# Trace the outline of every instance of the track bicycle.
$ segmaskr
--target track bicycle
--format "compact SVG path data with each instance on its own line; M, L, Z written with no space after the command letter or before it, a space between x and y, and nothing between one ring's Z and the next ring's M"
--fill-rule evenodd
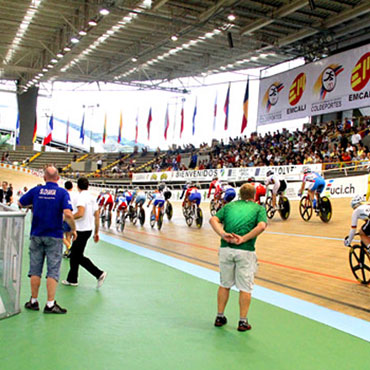
M127 214L126 209L122 209L119 217L116 217L116 230L122 232L124 231Z
M157 205L152 210L150 216L150 225L153 229L156 223L157 225L158 230L160 230L163 224L164 206L160 207Z
M127 217L129 217L130 220L133 225L137 225L136 224L138 217L137 211L136 211L134 206L130 205L129 206Z
M365 245L361 240L360 244L353 244L348 247L350 248L349 255L349 262L351 270L353 274L357 281L358 281L362 284L370 284L370 254L367 250Z
M277 202L278 208L274 209L272 201L272 190L268 188L266 200L263 205L265 206L267 217L270 219L272 219L276 212L276 211L279 212L280 216L282 220L286 220L289 218L290 212L290 204L289 199L285 196L284 196L283 192L278 192L277 195Z
M211 216L214 216L217 212L219 210L222 208L222 202L221 198L213 198L210 202L210 212ZM184 215L185 217L185 214Z
M173 216L173 207L169 200L166 200L165 210L165 214L167 215L168 220L171 220Z
M332 208L330 200L327 196L321 197L319 194L319 199L315 211L316 215L318 215L323 222L327 223L331 220L332 214ZM313 214L314 209L313 207L313 203L308 194L304 194L301 198L299 204L299 211L301 216L304 221L309 221Z
M101 224L104 228L106 223L108 224L106 225L108 229L110 228L112 219L111 211L108 211L108 214L106 214L107 212L103 207L100 214L101 222Z
M203 213L200 207L199 207L194 203L188 203L183 205L183 212L186 222L189 227L191 227L194 220L195 220L196 226L201 229L203 222Z
M143 208L142 204L139 204L137 211L136 209L137 218L139 221L141 226L143 226L145 222L145 217L146 217L144 208Z

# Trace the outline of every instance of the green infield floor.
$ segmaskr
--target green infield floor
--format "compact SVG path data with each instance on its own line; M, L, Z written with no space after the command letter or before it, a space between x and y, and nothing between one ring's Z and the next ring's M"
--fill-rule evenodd
M26 237L23 262L22 311L19 315L0 321L0 366L1 370L40 369L261 369L370 369L370 343L325 325L255 299L252 303L249 315L249 320L253 328L248 332L241 333L236 330L238 319L238 294L232 290L226 313L229 323L221 328L214 327L217 285L104 242L98 244L90 243L85 252L102 269L108 271L108 276L101 290L96 290L96 279L80 268L80 285L76 287L58 286L57 302L68 309L67 315L46 315L42 313L46 298L45 280L43 279L39 298L41 311L37 312L24 310L23 306L30 296L29 280L26 276L28 268L28 237ZM65 279L69 264L68 260L63 260L61 278Z

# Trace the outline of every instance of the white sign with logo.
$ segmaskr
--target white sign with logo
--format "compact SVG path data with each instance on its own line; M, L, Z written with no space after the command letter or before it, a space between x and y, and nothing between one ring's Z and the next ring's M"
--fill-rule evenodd
M277 75L261 79L260 84L258 110L258 125L267 124L315 115L319 115L337 111L353 109L370 105L370 44L355 49L340 53Z

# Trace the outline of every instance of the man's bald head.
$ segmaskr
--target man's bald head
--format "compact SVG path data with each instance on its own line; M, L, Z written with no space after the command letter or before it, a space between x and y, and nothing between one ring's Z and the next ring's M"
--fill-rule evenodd
M45 168L44 173L44 178L45 182L57 182L59 179L58 170L53 166L49 166Z

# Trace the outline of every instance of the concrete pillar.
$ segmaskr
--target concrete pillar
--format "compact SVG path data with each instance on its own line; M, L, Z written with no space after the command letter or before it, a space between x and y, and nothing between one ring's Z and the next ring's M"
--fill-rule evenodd
M19 146L32 146L33 144L32 140L33 136L34 126L36 115L36 109L38 93L39 87L31 87L25 92L21 94L17 93L17 98L18 108L20 119L20 123Z

